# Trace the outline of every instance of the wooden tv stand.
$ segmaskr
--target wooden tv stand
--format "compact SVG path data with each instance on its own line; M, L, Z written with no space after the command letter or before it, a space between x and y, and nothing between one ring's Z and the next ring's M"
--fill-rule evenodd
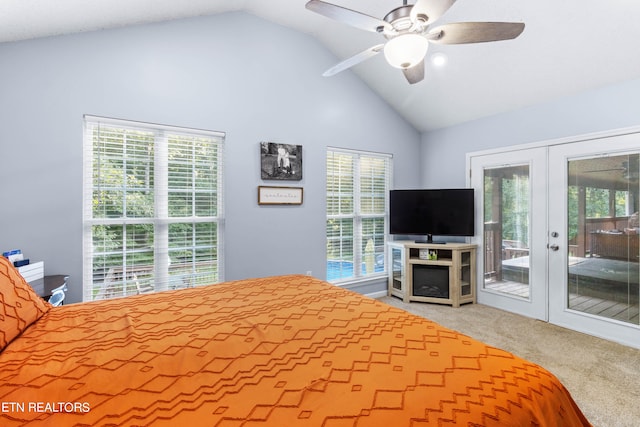
M412 241L394 241L388 243L389 264L388 295L402 298L404 302L417 301L451 305L456 308L465 303L476 303L476 245L463 243L448 243L444 244L416 243Z

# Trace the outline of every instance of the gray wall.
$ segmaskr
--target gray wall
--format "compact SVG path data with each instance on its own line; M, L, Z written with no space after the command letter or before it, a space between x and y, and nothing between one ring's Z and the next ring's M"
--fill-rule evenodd
M227 280L278 274L313 272L314 277L325 277L325 147L333 146L393 153L396 166L394 180L397 187L419 186L420 135L349 71L327 80L320 73L338 60L309 36L240 12L222 15L0 45L0 198L3 207L0 219L0 249L21 248L31 260L44 260L46 274L71 274L69 301L81 301L82 245L82 115L88 114L227 132L225 160L226 197L225 276ZM284 185L276 181L260 181L259 141L269 141L303 145L304 180L291 184L304 187L304 204L300 207L262 207L257 205L257 185ZM359 288L364 292L384 289L384 280L369 288Z
M640 79L613 85L514 111L423 134L422 139L422 171L421 184L428 187L465 187L466 153L507 146L544 141L640 125Z

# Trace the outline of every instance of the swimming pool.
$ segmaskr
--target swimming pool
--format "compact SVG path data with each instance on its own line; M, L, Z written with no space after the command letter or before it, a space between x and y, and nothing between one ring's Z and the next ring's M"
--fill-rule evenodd
M353 262L349 261L331 260L327 260L327 281L332 281L336 280L353 278L354 275ZM384 264L381 262L376 262L374 266L374 272L384 272ZM364 275L366 272L366 265L363 261L361 268L361 273Z

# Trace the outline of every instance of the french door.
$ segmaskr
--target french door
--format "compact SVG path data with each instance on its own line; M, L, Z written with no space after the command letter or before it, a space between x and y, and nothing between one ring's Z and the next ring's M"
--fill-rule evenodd
M477 296L478 302L538 319L547 320L547 302L546 211L547 207L546 190L546 148L533 148L470 157L471 183L476 195L476 236L473 242L483 249L478 251L479 280Z
M554 324L640 348L640 323L638 302L640 283L640 263L638 214L640 198L640 133L606 137L575 143L549 147L549 191L549 228L555 236L550 243L553 250L549 251L549 320Z
M499 152L473 153L468 156L470 184L476 191L476 236L473 241L482 249L478 251L478 302L640 348L640 323L639 312L640 266L640 131L548 144Z

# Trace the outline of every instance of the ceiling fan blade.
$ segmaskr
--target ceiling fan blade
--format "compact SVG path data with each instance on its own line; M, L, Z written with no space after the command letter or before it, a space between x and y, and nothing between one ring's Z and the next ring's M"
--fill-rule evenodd
M462 44L488 42L513 39L517 37L524 31L525 23L491 22L462 22L460 23L452 23L439 26L430 31L427 36L432 43L447 44Z
M415 22L419 15L426 16L428 24L431 24L440 17L454 4L456 0L417 0L410 13L411 20Z
M318 0L310 0L305 7L310 10L324 16L366 31L379 32L383 29L392 30L393 28L390 24L380 19L349 9L322 1Z
M410 84L414 84L419 82L424 79L424 72L425 68L424 63L424 59L414 66L410 68L404 69L402 70L405 77Z
M335 65L328 70L323 73L324 77L332 76L344 70L352 67L378 54L384 48L384 44L379 44L357 54Z

